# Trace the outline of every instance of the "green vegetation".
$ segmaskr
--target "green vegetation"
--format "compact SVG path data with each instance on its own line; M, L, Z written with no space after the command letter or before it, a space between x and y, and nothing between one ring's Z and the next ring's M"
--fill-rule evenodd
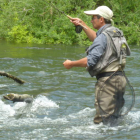
M25 1L17 0L0 0L0 38L8 41L21 42L29 43L46 44L81 44L87 45L91 44L86 36L84 32L77 34L74 26L65 15L57 11L51 4L51 2L59 9L69 15L73 17L78 17L85 21L92 29L91 21L91 17L84 14L85 10L95 9L98 5L106 5L110 7L114 12L114 18L115 26L122 29L127 39L129 44L140 44L140 15L139 17L140 9L140 1L138 0L80 0L56 0L58 1L52 0L23 0Z

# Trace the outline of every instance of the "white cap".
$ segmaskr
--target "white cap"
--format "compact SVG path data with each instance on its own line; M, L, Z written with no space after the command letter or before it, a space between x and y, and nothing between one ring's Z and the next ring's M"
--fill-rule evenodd
M113 12L112 11L109 7L105 6L100 6L94 10L86 11L84 11L85 14L90 15L99 15L104 18L110 20L111 20L113 16Z

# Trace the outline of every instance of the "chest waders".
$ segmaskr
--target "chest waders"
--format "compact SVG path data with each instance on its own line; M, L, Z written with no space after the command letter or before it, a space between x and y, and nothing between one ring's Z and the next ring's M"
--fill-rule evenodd
M134 106L135 100L135 94L134 90L125 74L125 73L122 68L122 59L127 56L126 51L126 45L123 41L123 38L121 44L120 49L117 53L117 55L119 59L119 66L120 64L119 70L112 72L108 73L107 72L105 77L102 77L102 73L101 76L97 77L98 78L98 82L97 97L97 101L100 117L103 123L113 125L119 123L118 118L119 118L128 114L128 113L132 108ZM121 41L121 37L120 35L120 39Z

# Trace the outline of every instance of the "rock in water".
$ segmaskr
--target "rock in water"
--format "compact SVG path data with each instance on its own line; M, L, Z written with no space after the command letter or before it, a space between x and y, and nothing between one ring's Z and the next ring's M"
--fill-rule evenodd
M4 96L3 95L4 99L13 101L14 102L22 102L31 103L33 101L33 97L27 94L23 94L21 95L13 93L9 93L11 94L8 94Z

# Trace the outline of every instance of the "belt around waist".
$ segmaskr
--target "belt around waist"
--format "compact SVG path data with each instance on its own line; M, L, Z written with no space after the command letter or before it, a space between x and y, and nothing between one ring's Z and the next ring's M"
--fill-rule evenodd
M112 76L121 75L123 76L123 72L122 71L118 71L114 73L115 72L107 72L101 73L97 75L96 76L97 81L99 78L105 77L108 77L112 75L112 74L114 75Z

